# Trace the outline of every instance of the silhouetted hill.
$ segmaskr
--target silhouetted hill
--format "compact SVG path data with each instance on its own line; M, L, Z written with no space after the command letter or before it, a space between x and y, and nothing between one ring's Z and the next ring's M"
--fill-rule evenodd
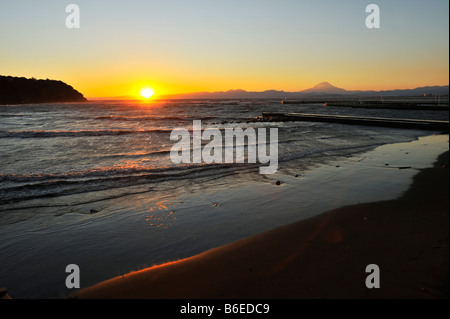
M0 76L0 104L15 104L38 103L65 102L82 102L87 101L81 93L77 91L71 86L61 81L51 80L38 80L33 78L29 79L22 77Z

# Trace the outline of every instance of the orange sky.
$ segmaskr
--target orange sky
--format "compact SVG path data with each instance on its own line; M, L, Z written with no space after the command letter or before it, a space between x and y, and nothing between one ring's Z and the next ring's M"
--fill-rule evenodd
M227 1L223 2L187 1L141 1L133 0L120 2L79 0L81 28L69 30L65 25L65 5L58 1L32 2L17 1L0 2L0 31L4 29L0 53L0 68L2 75L57 79L68 83L88 97L138 97L141 87L152 87L158 95L205 91L225 91L231 89L243 89L249 91L278 90L297 91L309 88L324 81L348 90L383 90L413 88L421 86L447 85L449 81L448 0L380 2L381 29L369 29L365 27L365 5L356 0L341 2L327 0L313 1Z

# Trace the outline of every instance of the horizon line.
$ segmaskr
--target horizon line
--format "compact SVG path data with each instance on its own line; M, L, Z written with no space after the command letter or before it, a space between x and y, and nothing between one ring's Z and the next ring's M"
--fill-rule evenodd
M311 88L304 89L297 91L288 91L273 89L267 89L260 91L248 91L244 89L231 89L219 91L197 91L180 93L162 94L161 95L155 94L155 98L149 100L172 99L177 99L176 96L199 94L212 94L225 93L235 91L241 91L247 93L263 93L269 91L282 92L291 94L296 93L300 94L304 91L315 87L309 87ZM393 91L408 90L412 90L421 88L425 88L440 87L450 86L449 83L441 85L428 85L409 88L386 89L380 90L367 89L361 90L349 90L337 87L328 82L324 81L319 83L328 83L337 89L342 89L349 93L372 92L376 93L378 92ZM142 100L133 95L124 95L120 96L85 96L86 99L103 100ZM328 92L324 91L323 94L329 94L334 92ZM304 94L310 94L314 92L308 92L304 92ZM319 94L323 92L315 92L314 94ZM338 92L333 94L339 94Z

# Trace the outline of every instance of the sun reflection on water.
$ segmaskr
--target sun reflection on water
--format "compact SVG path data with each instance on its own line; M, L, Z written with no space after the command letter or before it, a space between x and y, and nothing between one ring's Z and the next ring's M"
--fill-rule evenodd
M150 226L159 229L166 229L171 226L176 219L175 212L174 210L170 208L170 205L162 201L158 201L155 206L151 207L147 211L146 220Z

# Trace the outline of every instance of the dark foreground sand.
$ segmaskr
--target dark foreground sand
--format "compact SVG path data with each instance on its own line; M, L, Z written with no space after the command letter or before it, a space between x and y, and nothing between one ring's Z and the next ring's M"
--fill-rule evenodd
M84 298L291 298L448 298L449 245L449 186L448 153L441 155L433 168L423 170L415 177L413 185L400 199L343 207L306 220L275 229L225 246L210 250L197 256L135 272L103 282L77 292L74 297ZM369 290L364 283L368 275L365 271L367 264L376 264L380 267L381 288Z

